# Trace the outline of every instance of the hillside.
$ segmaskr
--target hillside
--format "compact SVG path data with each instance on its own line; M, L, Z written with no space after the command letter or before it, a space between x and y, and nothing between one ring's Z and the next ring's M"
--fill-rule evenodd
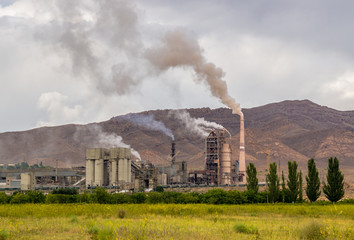
M246 134L246 160L255 163L258 169L264 170L266 166L266 156L264 152L269 148L271 161L276 161L284 171L288 161L296 160L302 169L305 169L307 160L313 156L321 169L321 176L324 176L324 170L329 156L338 156L343 172L348 173L354 171L354 111L339 111L318 105L308 100L301 101L286 101L249 109L244 109ZM60 166L85 165L85 147L112 147L117 140L112 134L120 135L126 144L130 145L139 152L142 158L157 164L168 164L171 138L161 132L140 126L130 121L123 116L118 116L106 121L95 124L79 125L69 125L53 127L46 127L20 132L8 132L0 134L0 163L14 163L24 161L31 163L40 163L53 165L57 158ZM204 139L190 131L167 110L155 110L140 113L137 115L153 115L154 119L162 122L174 133L178 153L177 158L188 162L189 169L203 169ZM198 109L187 109L191 116L220 124L229 130L233 136L233 150L234 160L238 157L239 125L239 117L232 114L230 109L224 108L214 109L200 108Z

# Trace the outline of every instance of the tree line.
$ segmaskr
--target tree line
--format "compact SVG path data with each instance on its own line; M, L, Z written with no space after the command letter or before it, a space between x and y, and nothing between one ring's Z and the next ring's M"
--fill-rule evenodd
M297 170L298 165L296 161L288 161L288 177L286 181L282 170L281 181L280 184L280 179L277 173L277 166L275 162L271 163L269 167L269 172L266 177L267 189L267 200L272 203L277 202L288 202L292 203L297 202L303 202L303 179L302 172ZM322 190L328 200L334 203L343 198L345 192L344 187L344 176L339 168L339 162L337 158L331 158L328 159L328 165L326 179L327 177L327 183L323 183ZM308 173L306 177L306 185L305 192L310 202L315 202L319 197L321 193L319 173L316 166L315 160L312 158L308 160ZM248 191L258 192L258 187L257 170L253 163L250 163L247 167L246 173L247 187Z

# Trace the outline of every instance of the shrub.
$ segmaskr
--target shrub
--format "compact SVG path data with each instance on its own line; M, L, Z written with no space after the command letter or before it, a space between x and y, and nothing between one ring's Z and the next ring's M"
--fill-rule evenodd
M146 198L146 194L144 193L135 193L131 195L131 202L134 203L140 204L145 202L147 197Z
M111 202L112 204L116 204L131 203L131 195L130 195L123 193L115 193L111 195Z
M252 234L258 234L258 228L253 226L248 226L243 223L236 223L233 228L234 228L235 231L239 233Z
M42 192L38 191L27 191L26 193L28 196L28 201L32 203L45 203L46 198L44 194Z
M50 203L48 204L55 203L76 203L77 201L77 196L73 195L59 194L48 194L46 197L46 203Z
M72 195L76 195L78 194L78 190L73 188L57 188L59 189L55 189L50 193L55 194L61 194Z
M301 230L300 234L302 239L307 239L312 240L321 239L321 237L325 237L321 235L321 225L316 222L311 222L311 223L307 225Z
M227 199L226 197L227 195L225 191L221 189L213 189L211 190L210 190L204 194L203 193L202 199L202 203L215 204L225 204Z
M0 204L4 204L9 203L10 199L10 198L6 193L2 192L0 194Z
M163 203L164 201L162 194L163 193L153 192L152 192L147 195L147 197L146 202L149 203L154 204L159 203Z
M11 197L10 203L12 204L16 204L29 203L29 200L28 195L23 194L19 192L16 193L16 194Z
M125 218L126 214L126 211L122 209L119 209L118 212L118 217L122 219Z
M161 186L156 186L154 190L154 191L159 192L164 192L164 188Z
M91 196L92 197L92 201L96 203L105 204L110 203L111 199L111 195L103 188L97 187L99 188L96 188Z

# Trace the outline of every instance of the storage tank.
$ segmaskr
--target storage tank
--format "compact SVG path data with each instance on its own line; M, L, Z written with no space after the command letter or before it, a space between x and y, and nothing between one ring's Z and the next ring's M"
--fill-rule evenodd
M230 184L231 182L231 149L229 144L228 143L224 143L222 147L220 163L221 177L221 184Z

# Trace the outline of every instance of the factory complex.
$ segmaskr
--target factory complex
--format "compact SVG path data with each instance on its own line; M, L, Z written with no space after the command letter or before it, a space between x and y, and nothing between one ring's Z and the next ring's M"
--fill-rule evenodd
M176 142L172 139L171 148L171 152L169 159L170 164L166 165L154 165L141 159L137 159L132 157L131 149L126 147L110 148L87 148L86 153L85 166L67 169L59 168L53 168L9 169L4 168L0 169L0 190L10 191L21 190L49 190L61 187L68 187L82 189L93 189L98 187L102 187L116 191L138 191L151 190L158 186L171 187L186 186L235 186L244 185L246 179L245 170L244 124L243 115L240 115L241 119L240 124L240 152L239 159L233 159L231 141L232 136L226 128L216 129L212 129L209 134L205 139L204 160L204 170L192 170L188 171L188 166L186 161L178 161L176 154Z

